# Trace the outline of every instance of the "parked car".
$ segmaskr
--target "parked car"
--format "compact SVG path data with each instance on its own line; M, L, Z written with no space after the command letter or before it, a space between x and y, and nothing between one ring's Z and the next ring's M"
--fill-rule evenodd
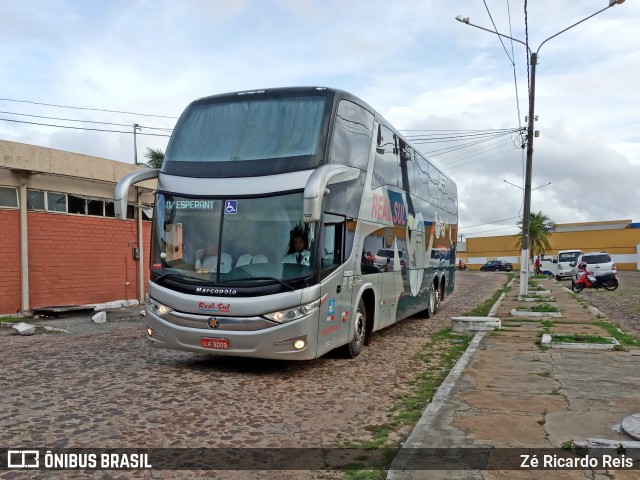
M513 264L499 260L491 260L486 263L480 267L480 271L513 271Z
M563 277L568 277L572 278L572 270L571 263L575 262L578 257L584 253L578 249L574 249L572 250L563 250L558 252L557 259L557 267L556 280L560 281Z
M610 255L605 252L592 252L579 255L575 261L571 263L571 271L572 287L584 272L585 268L595 275L599 275L607 273L617 273L617 268Z
M373 264L381 270L384 271L393 270L394 262L394 249L388 248L382 248L377 251L373 259ZM406 268L405 252L399 249L398 254L400 261L401 268Z

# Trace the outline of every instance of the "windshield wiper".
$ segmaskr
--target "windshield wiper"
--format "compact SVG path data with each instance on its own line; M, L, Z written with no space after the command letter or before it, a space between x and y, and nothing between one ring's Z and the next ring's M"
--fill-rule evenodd
M269 280L277 282L286 287L292 291L295 291L295 288L289 284L275 277L265 276L261 276L259 277L249 277L239 278L222 282L223 283L232 283L235 281L259 280Z
M156 282L158 282L166 278L168 278L179 281L183 281L186 283L209 284L214 283L203 279L195 278L187 275L172 273L166 273L153 280Z

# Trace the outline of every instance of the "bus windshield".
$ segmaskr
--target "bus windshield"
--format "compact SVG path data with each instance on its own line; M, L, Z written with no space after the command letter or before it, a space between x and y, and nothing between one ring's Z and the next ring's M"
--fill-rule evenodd
M312 94L306 93L286 97L254 95L204 99L194 102L183 113L174 130L166 152L166 160L163 171L168 174L203 177L224 177L237 176L239 168L244 168L243 176L250 172L254 175L261 175L316 168L321 162L324 145L320 140L325 136L327 108L330 104L325 95L320 93Z
M187 283L234 284L245 286L264 282L279 283L310 276L313 271L315 230L302 222L302 192L260 198L242 199L195 198L158 193L152 238L151 267L156 276L170 275L173 280L181 280Z

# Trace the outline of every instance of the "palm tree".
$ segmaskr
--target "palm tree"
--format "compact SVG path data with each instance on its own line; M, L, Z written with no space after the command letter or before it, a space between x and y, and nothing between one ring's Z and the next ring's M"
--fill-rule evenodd
M161 149L155 149L147 147L147 152L143 155L149 160L146 164L149 168L155 168L160 169L163 163L165 155Z
M529 243L530 260L533 262L534 257L552 249L549 242L549 237L555 229L555 223L540 211L537 213L531 213L530 216L528 245ZM516 248L521 248L522 221L517 222L519 223L521 230L520 236L516 244Z

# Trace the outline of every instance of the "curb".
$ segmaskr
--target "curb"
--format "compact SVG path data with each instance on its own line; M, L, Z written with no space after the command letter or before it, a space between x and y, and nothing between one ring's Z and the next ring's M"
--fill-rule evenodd
M478 332L474 337L466 351L458 360L438 389L431 402L426 408L411 434L402 446L400 450L405 449L418 449L423 443L423 438L438 414L440 409L449 398L452 390L460 376L471 359L477 348L487 332ZM397 459L400 455L399 451L388 469L387 480L399 480L403 479L405 470L399 470L394 468ZM405 460L413 454L405 454L401 456Z
M464 354L460 357L436 392L432 400L426 408L407 439L403 444L389 467L387 474L387 480L401 480L405 478L406 474L406 470L393 468L403 449L416 449L423 444L423 440L439 412L441 408L450 397L453 388L474 354L487 332L478 332L474 336ZM489 316L496 312L505 296L504 292L492 307L490 311ZM405 453L412 450L405 450L401 457L405 459L413 454ZM517 277L514 277L506 286L511 287Z

